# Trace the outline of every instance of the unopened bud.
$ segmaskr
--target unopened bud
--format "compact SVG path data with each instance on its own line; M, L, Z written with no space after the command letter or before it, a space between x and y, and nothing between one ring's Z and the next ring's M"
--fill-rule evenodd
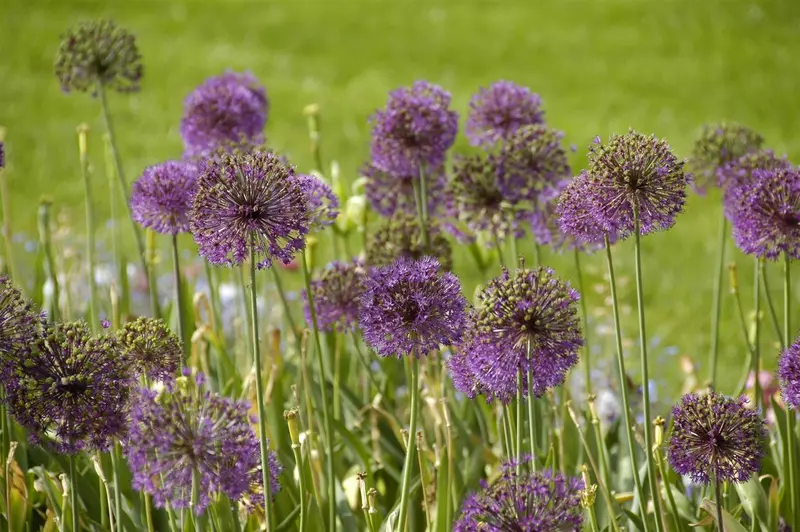
M375 501L378 491L374 488L370 488L367 494L368 498L369 506L369 513L372 514L377 513L375 505Z
M653 420L654 430L654 436L655 446L660 448L664 442L664 429L666 422L664 418L659 416Z
M300 446L299 426L298 428L297 411L295 410L288 410L284 412L284 419L287 422L293 449Z
M581 466L581 474L584 485L584 489L580 491L581 506L588 509L594 505L596 498L597 485L593 484L590 477L588 468L585 464Z
M728 266L729 274L730 291L734 295L738 293L738 280L737 267L735 263L732 263Z
M90 128L88 124L82 123L75 129L78 135L79 151L81 159L84 160L88 152L87 139Z

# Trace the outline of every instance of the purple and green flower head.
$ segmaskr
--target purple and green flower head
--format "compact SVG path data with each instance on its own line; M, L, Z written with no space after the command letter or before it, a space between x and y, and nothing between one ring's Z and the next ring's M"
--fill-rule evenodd
M467 137L472 145L488 147L507 140L519 129L526 126L544 123L544 113L541 99L538 94L534 93L528 88L509 81L500 80L487 87L482 87L472 98L470 102L470 109L465 128Z
M163 163L146 168L140 178L133 184L130 202L132 218L141 226L156 232L174 235L189 231L189 212L197 181L198 169L195 163L187 161L168 161Z

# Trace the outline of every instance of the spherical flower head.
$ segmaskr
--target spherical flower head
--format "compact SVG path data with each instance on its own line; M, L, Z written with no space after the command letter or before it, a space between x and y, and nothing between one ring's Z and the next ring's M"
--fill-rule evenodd
M64 33L57 52L54 70L64 92L76 91L81 92L98 91L99 85L120 92L137 92L140 88L140 81L143 75L143 66L134 35L119 27L111 20L83 21Z
M506 198L514 202L525 200L535 201L547 190L555 186L571 174L566 151L562 146L563 134L542 125L534 125L520 128L503 143L500 150L500 159L503 171L498 174L498 185Z
M20 291L14 286L8 277L0 275L0 376L7 377L16 359L24 353L29 352L31 344L39 337L42 322L42 317L34 311L31 304L24 299Z
M800 408L800 337L798 337L793 344L783 351L780 357L778 365L778 377L781 384L782 397L784 402L788 407L796 409Z
M747 407L748 399L744 396L734 399L714 392L702 396L692 393L686 394L673 409L673 429L668 445L668 459L675 471L682 475L689 475L695 483L708 484L712 479L734 482L746 482L751 476L759 471L764 450L764 440L766 432L760 413Z
M384 222L370 237L366 249L366 261L369 266L376 267L387 266L393 263L396 258L403 257L415 260L428 256L436 258L444 271L449 271L452 267L452 248L450 243L440 230L438 224L432 221L428 224L428 231L429 245L426 246L420 227L418 219L410 215L400 212Z
M792 165L785 156L781 158L777 157L771 150L761 150L743 155L737 159L726 164L717 170L717 180L724 193L723 209L726 216L730 221L734 218L752 189L755 180L754 171L761 170L791 169Z
M174 379L183 357L183 348L178 338L173 334L162 320L145 317L141 317L124 325L117 334L120 344L133 372L139 375L144 375L153 381L169 381Z
M223 154L218 159L208 160L201 171L190 213L190 229L199 247L200 254L213 264L240 265L250 254L251 246L258 268L269 267L275 257L287 264L305 245L304 235L309 232L310 212L306 195L293 177L293 170L271 152L253 152L244 154Z
M525 126L545 123L541 99L538 94L532 92L529 88L521 86L509 81L498 81L486 88L480 88L470 101L470 110L465 127L467 137L473 146L491 146L497 142L509 139L516 131Z
M133 378L119 345L113 336L92 336L86 322L71 322L48 327L38 339L34 339L32 349L14 361L12 379L6 385L7 400L11 411L17 421L31 431L35 440L49 444L62 453L73 453L83 450L106 450L112 439L124 436L126 415Z
M583 518L583 510L580 496L583 483L578 478L567 478L560 473L549 470L531 473L523 472L518 475L513 464L504 464L501 476L490 486L484 480L480 491L469 495L462 504L461 515L454 525L453 532L559 531L569 531L578 532L582 530Z
M593 207L607 232L618 232L621 239L634 233L634 211L638 209L641 235L670 228L685 204L688 180L683 170L684 163L674 155L666 141L630 130L626 135L613 135L608 143L595 145L589 153L588 184L587 188L591 195Z
M605 229L591 200L590 181L587 175L585 171L571 181L563 190L559 196L555 212L561 233L570 239L580 248L589 249L603 246L607 236L612 244L616 239L616 232L610 232Z
M734 238L739 248L746 253L769 259L776 259L782 254L795 259L800 258L800 170L792 168L780 168L771 170L753 170L754 182L744 194L741 204L734 214L732 222Z
M718 170L744 155L758 151L761 147L764 141L763 137L751 129L735 123L719 123L721 124L705 125L702 130L700 137L696 140L689 165L695 179L693 185L698 192L704 193L709 184L713 184Z
M366 281L366 289L361 301L360 325L366 343L384 357L395 356L399 358L411 355L419 357L438 349L440 345L448 346L459 340L463 330L467 303L461 292L461 286L457 277L451 273L439 273L440 265L435 258L425 257L417 261L399 257L392 265L372 270Z
M439 86L423 81L417 81L410 87L403 87L391 92L385 108L376 112L371 119L372 126L371 159L373 164L381 170L396 175L419 175L421 167L434 168L441 166L445 159L446 152L452 145L456 137L458 126L458 114L449 108L451 99L450 94Z
M396 175L378 169L375 165L368 163L361 168L361 175L367 178L365 189L366 195L373 209L379 214L388 218L399 212L416 215L416 203L413 184L421 182L419 174L407 175ZM427 197L428 211L431 215L441 215L446 214L451 202L447 188L447 178L443 165L435 168L426 168Z
M324 270L320 277L311 282L311 292L317 317L317 323L320 329L326 332L349 332L357 326L360 309L360 300L364 292L367 272L363 263L359 258L349 262L333 262ZM308 293L303 291L305 315L307 324L312 325L312 320L308 303Z
M157 232L175 235L189 231L189 211L197 180L198 169L194 163L186 161L168 161L145 169L141 177L133 184L130 205L133 219L143 227Z
M234 501L250 491L254 475L260 466L259 442L250 422L249 405L202 389L204 380L199 374L193 381L188 377L182 377L158 396L154 391L142 389L137 396L130 418L130 426L125 451L133 476L133 488L150 493L157 507L188 508L191 501L193 475L197 473L199 487L196 514L201 516L210 502L218 494L224 494ZM277 479L280 473L280 467L272 451L269 459L272 494L280 489Z
M229 147L239 145L258 145L264 143L263 130L267 120L268 104L265 90L251 74L228 72L220 76L210 78L188 95L184 103L184 114L179 128L185 145L185 157L205 156L219 149L230 151Z
M294 179L306 196L309 208L309 225L310 231L314 232L319 231L334 223L339 213L339 200L329 185L317 177L309 175L296 175Z

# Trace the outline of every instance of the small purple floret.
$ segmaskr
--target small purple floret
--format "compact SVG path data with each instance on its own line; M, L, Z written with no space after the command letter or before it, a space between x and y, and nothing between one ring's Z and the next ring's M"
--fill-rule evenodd
M186 161L168 161L145 169L141 177L133 184L130 205L133 219L143 227L161 233L174 235L189 231L189 211L197 180L198 170L194 163Z

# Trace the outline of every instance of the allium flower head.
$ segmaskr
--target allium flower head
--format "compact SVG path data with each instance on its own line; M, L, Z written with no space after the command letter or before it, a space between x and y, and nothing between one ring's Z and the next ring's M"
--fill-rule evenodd
M183 357L183 349L179 340L168 328L162 320L140 317L134 321L125 324L118 334L119 341L132 371L141 375L145 375L150 379L160 381L168 381L174 378Z
M684 163L674 155L666 141L633 131L623 135L613 135L607 143L594 146L589 153L588 184L587 189L591 192L593 207L608 232L618 232L620 237L632 235L634 228L634 209L638 207L641 235L670 228L674 224L675 218L682 210L685 202L688 180L683 170Z
M372 126L371 159L373 164L382 171L401 176L419 175L420 167L435 168L441 166L445 159L446 152L454 142L458 127L458 114L449 108L451 98L449 93L438 86L424 81L417 81L410 87L403 87L391 92L385 108L376 112L371 119Z
M798 337L793 344L784 350L779 360L778 367L778 377L781 384L782 395L784 403L790 407L796 409L800 408L800 337Z
M419 183L420 175L395 175L382 171L372 164L368 163L361 170L362 176L368 178L364 189L373 209L379 214L386 217L390 217L399 212L416 215L416 204L414 192L414 182ZM438 167L426 169L427 194L428 212L433 215L446 213L450 200L447 188L447 180L443 165Z
M690 476L694 482L706 484L715 478L720 481L745 482L760 469L766 431L760 413L747 407L747 398L743 396L735 400L714 392L702 396L692 393L686 394L673 409L673 428L668 447L668 460L678 474Z
M76 91L83 92L90 90L96 93L99 84L119 92L138 92L143 74L142 58L139 52L134 35L119 27L111 20L82 21L64 33L57 52L54 70L64 92Z
M37 441L51 443L59 452L74 453L83 450L106 450L111 439L124 435L125 419L133 378L114 336L92 336L86 322L71 322L48 327L38 339L31 339L34 345L30 351L17 358L12 367L13 374L5 389L10 409L17 421L31 431Z
M503 170L498 176L498 184L505 197L513 201L527 200L535 201L547 190L553 187L571 174L566 152L561 143L564 134L541 125L522 127L512 134L502 145L500 152Z
M486 88L480 88L470 101L470 110L465 127L467 136L472 146L490 146L500 141L509 139L516 131L524 126L544 123L544 112L541 107L542 103L538 94L534 93L529 89L509 81L499 81Z
M689 165L695 177L694 186L702 194L710 183L714 183L717 171L742 156L759 150L764 140L762 136L748 128L735 123L720 123L722 124L704 125L700 137L696 140Z
M454 525L453 532L500 532L565 531L578 532L582 530L583 514L580 495L583 484L578 478L566 478L560 473L549 470L538 472L516 474L514 464L505 464L500 477L490 486L485 481L481 482L482 488L480 492L469 494L463 503L460 517Z
M30 350L30 346L38 337L42 323L41 316L34 311L30 303L24 300L20 291L14 287L11 281L8 277L0 275L0 376L5 376L18 357Z
M585 248L590 247L596 247L604 245L604 237L608 235L610 243L616 240L616 233L607 231L598 216L597 212L593 205L590 189L591 184L585 172L575 178L564 188L559 197L555 212L561 232L573 240L577 245Z
M190 228L201 254L210 262L216 264L239 264L248 257L252 242L259 268L269 267L275 257L287 264L296 253L305 247L304 235L309 231L310 212L306 195L294 179L293 170L282 162L278 156L268 152L253 152L244 154L223 154L217 159L207 161L199 177L190 215Z
M746 253L774 260L784 253L794 259L800 258L800 170L792 168L780 168L771 170L753 170L754 182L743 198L739 207L734 214L732 222L734 238L739 248Z
M186 157L205 156L219 149L230 151L230 147L241 144L258 145L264 142L263 130L267 121L268 103L265 90L251 74L227 72L220 76L210 78L188 95L184 103L184 114L180 124L181 135L184 141Z
M198 169L194 163L185 161L169 161L145 169L141 177L133 184L130 202L132 216L135 221L144 227L160 233L177 234L189 231L189 211L197 179Z
M306 196L308 202L310 217L309 226L311 231L319 231L334 223L339 213L339 200L332 190L330 186L320 179L314 176L308 175L296 175L294 179Z
M366 290L361 301L360 325L366 342L382 356L417 356L426 355L444 345L451 345L460 338L464 325L464 313L467 303L462 294L459 279L451 273L439 273L440 265L436 259L425 257L417 261L399 257L392 265L372 270L366 281Z
M718 185L723 189L724 195L723 209L728 219L732 220L752 190L755 181L754 170L766 170L791 169L792 165L785 157L779 158L770 150L761 150L744 155L737 159L728 163L717 170Z
M259 442L251 425L248 404L236 401L202 389L204 378L198 374L194 382L183 376L160 395L150 390L141 390L132 409L126 453L133 475L133 487L151 494L155 503L159 508L170 504L172 508L188 508L191 501L193 474L197 473L199 477L198 503L195 512L200 516L216 494L223 494L235 501L248 492L257 474L260 479L260 455ZM273 451L269 456L271 492L276 493L280 487L277 481L281 468Z
M418 220L413 216L402 213L397 213L391 218L387 220L371 235L366 248L366 262L371 267L389 266L398 256L416 260L426 256L434 257L438 260L443 270L448 271L452 268L452 249L450 243L434 221L428 225L429 246L426 247L420 228Z
M328 332L346 332L351 330L357 325L360 308L360 301L365 289L365 283L367 272L362 260L356 259L349 262L333 262L324 271L319 278L311 281L311 293L315 307L318 325L321 330ZM308 304L308 295L304 290L305 310L306 322L310 325L312 321Z

